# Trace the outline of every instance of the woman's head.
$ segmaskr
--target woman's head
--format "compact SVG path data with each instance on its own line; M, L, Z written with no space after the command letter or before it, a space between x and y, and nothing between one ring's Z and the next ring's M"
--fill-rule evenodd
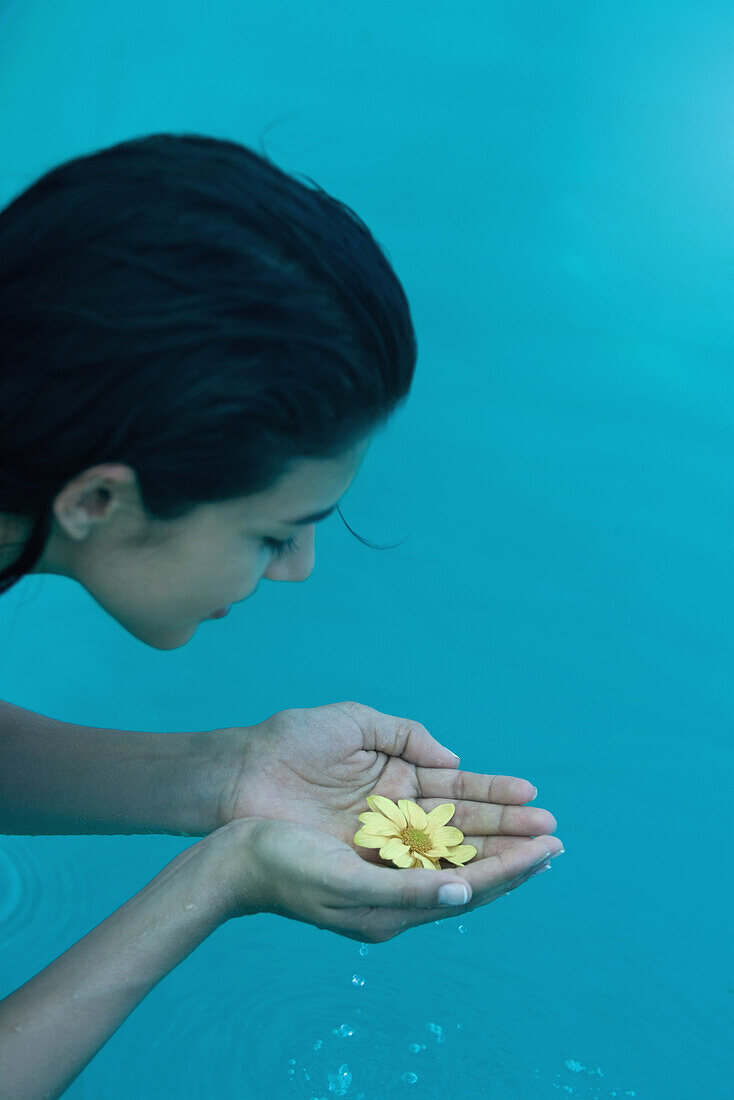
M370 437L409 393L416 361L416 343L405 293L380 247L355 213L316 185L312 189L239 143L204 136L157 134L117 144L51 169L0 212L0 515L24 532L12 565L0 571L0 592L30 571L59 571L78 578L131 631L149 641L154 615L144 629L125 619L132 588L119 608L76 569L94 545L97 552L117 537L138 554L140 584L146 559L170 543L171 556L202 551L194 531L206 542L212 524L262 504L277 519L294 518L334 503L352 480ZM68 511L95 501L87 536L68 528ZM286 566L268 558L247 589ZM293 518L275 513L282 504L294 505L301 489L306 493ZM246 598L236 571L235 591L221 590L222 601ZM155 612L162 626L167 607L175 621L174 602L161 600ZM271 537L288 537L278 523Z

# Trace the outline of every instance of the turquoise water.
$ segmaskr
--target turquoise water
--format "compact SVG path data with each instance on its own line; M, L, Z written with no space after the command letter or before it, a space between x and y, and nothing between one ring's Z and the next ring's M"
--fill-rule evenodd
M385 3L127 3L124 10L83 0L54 5L25 0L0 15L0 198L5 202L47 168L72 155L151 130L200 131L260 144L287 170L306 173L356 209L386 248L411 300L421 353L411 402L376 440L342 506L349 524L374 543L405 543L384 553L363 547L333 518L318 529L316 570L305 585L265 584L225 620L206 622L186 648L155 652L127 634L77 586L59 577L34 577L0 600L0 690L4 699L65 721L122 729L177 730L255 723L278 710L352 698L421 721L473 771L521 775L539 786L537 804L554 812L567 851L548 874L486 908L370 946L266 914L227 924L153 991L67 1093L78 1100L444 1097L718 1100L731 1095L732 962L730 914L734 616L734 394L731 321L730 5L722 3ZM0 993L15 988L135 892L190 840L153 837L0 837Z

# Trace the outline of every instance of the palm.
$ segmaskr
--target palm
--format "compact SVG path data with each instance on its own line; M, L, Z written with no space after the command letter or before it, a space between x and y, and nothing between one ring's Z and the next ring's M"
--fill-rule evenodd
M341 840L350 840L359 826L355 815L367 808L365 798L374 793L411 798L416 792L416 767L407 762L364 747L362 730L358 722L336 704L322 707L281 712L248 730L247 760L239 786L239 799L234 816L255 816L294 821L323 829Z
M320 829L352 846L354 834L360 825L357 815L367 809L366 797L373 794L414 800L427 811L444 802L453 802L457 809L451 822L464 832L466 841L478 848L478 858L494 855L524 839L554 832L557 822L547 811L523 805L533 797L533 789L526 780L456 771L454 756L437 743L419 723L386 715L359 704L349 702L279 712L258 725L233 732L242 738L242 768L230 803L229 817L261 817L295 822ZM381 862L375 849L356 849L368 861Z

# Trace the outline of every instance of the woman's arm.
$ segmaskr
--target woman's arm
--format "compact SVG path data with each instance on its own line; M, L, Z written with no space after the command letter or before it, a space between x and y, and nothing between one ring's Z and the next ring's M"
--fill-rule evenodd
M0 1003L0 1100L48 1100L60 1096L133 1009L160 980L226 919L229 896L224 893L215 845L205 839L175 858L140 892L27 983Z
M231 917L266 911L314 925L360 942L381 943L415 926L486 905L536 875L562 846L554 837L538 837L502 850L499 855L441 871L378 866L361 858L354 849L317 829L286 822L251 818L230 822L176 857L150 884L75 945L0 1004L0 1100L55 1100L148 992L220 924ZM454 887L447 899L442 887Z
M352 700L310 708L288 708L254 725L181 733L140 732L78 726L0 702L0 833L124 833L163 832L200 836L236 819L258 817L288 820L323 829L342 841L351 841L356 813L365 809L367 795L419 794L419 803L427 813L438 804L453 803L456 811L452 824L479 840L487 855L505 845L507 835L526 839L555 832L556 820L548 811L528 805L538 793L530 782L516 777L457 770L458 757L439 743L418 721L383 713Z
M65 723L0 700L0 832L12 834L133 833L163 832L184 835L205 835L220 826L218 790L225 785L224 765L219 763L207 732L160 733L97 728Z

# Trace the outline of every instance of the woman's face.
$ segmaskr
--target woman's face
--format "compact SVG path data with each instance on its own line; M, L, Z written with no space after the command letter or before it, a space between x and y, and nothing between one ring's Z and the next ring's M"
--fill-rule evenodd
M69 482L55 500L53 530L43 557L33 572L62 574L79 581L102 607L139 640L155 648L166 650L182 647L214 612L252 596L262 579L293 582L306 580L314 568L315 524L322 514L333 510L353 480L370 442L368 437L336 460L301 459L268 491L219 503L201 505L180 520L151 520L144 514L134 472L129 466L109 464L93 467ZM294 546L280 557L273 543L295 538Z

